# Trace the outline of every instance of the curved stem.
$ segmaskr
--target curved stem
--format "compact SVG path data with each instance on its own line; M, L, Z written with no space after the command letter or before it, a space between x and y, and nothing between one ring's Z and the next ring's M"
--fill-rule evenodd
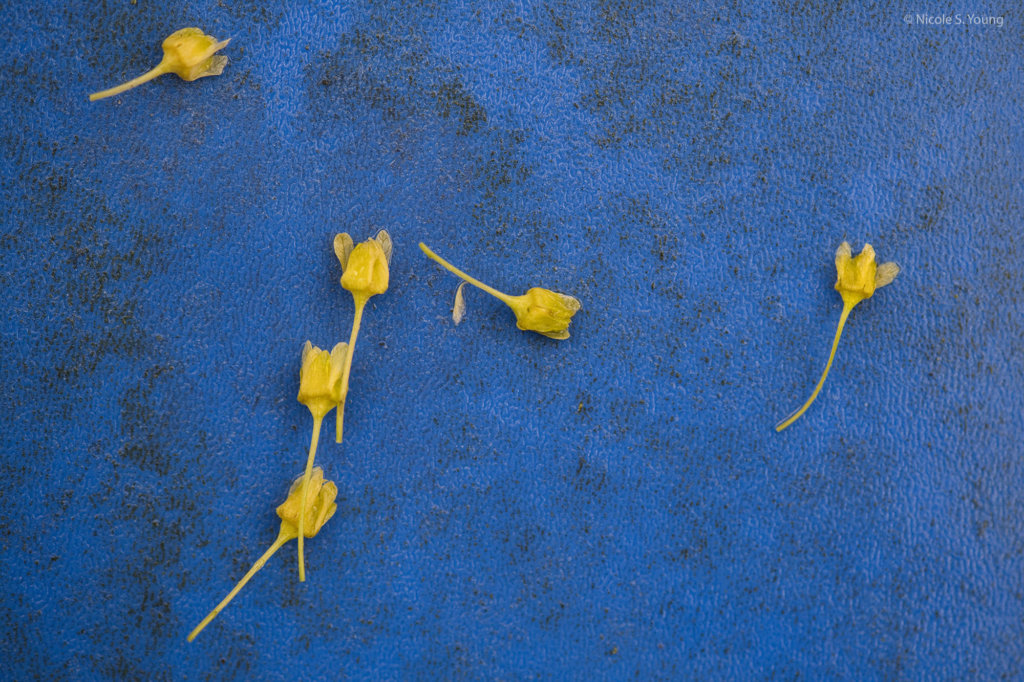
M780 432L790 425L804 413L815 400L821 389L829 372L835 356L840 338L842 332L849 314L855 304L850 304L844 303L844 307L840 317L833 341L829 358L825 368L811 395L805 403L797 410L788 417L775 426L775 431Z
M276 540L264 554L259 558L225 598L219 603L187 637L188 642L192 642L195 638L230 602L244 586L265 564L268 559L282 546L293 537L282 528Z
M467 274L449 263L443 259L421 242L419 246L428 258L433 260L446 269L467 282L494 296L508 305L512 306L513 297L503 293L483 283Z
M94 101L110 97L138 86L168 72L163 61L147 73L112 88L94 93L89 95L89 100Z
M314 416L312 435L303 481L301 498L302 502L299 515L298 528L298 560L299 582L305 582L304 553L304 525L308 488L316 452L322 421L324 415Z
M340 401L337 407L336 424L336 442L341 443L343 439L343 424L345 403L347 396L355 346L360 329L362 316L369 296L353 294L354 302L354 315L352 328L347 348L347 352L342 377Z

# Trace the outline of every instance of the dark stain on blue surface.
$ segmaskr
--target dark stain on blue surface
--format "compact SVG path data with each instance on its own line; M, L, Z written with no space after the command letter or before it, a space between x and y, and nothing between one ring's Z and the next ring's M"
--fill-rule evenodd
M156 365L146 369L140 381L126 391L120 400L121 422L121 434L125 442L119 450L118 456L143 469L166 475L171 471L175 455L160 434L171 432L171 415L159 397L167 394L165 375L175 372L174 365Z
M537 10L533 19L534 26L544 43L547 51L548 58L560 66L582 66L582 61L575 52L575 33L570 25L571 14L558 7L547 6Z
M320 53L306 68L307 92L312 109L310 124L317 125L328 113L357 115L363 105L368 105L382 114L388 122L414 117L416 113L416 90L421 88L419 69L425 66L426 54L422 42L415 34L403 35L389 30L358 27L341 37L337 49ZM386 69L397 62L402 65L405 78L396 79L394 73Z
M460 78L456 78L442 83L431 93L439 108L441 117L446 120L455 115L460 124L457 135L467 135L480 131L487 123L487 112L473 97L466 89Z
M506 190L513 185L520 185L529 178L532 172L531 166L525 163L518 148L524 141L524 132L517 130L512 130L500 135L493 135L486 150L479 158L478 166L483 186L485 199L495 199L500 191ZM501 232L495 230L495 236L500 236Z
M931 185L924 188L920 206L920 213L914 229L929 232L941 226L941 222L948 203L945 188L941 186Z
M310 114L308 124L313 130L326 130L327 122L347 117L367 118L367 109L377 113L366 120L369 138L349 141L348 148L338 150L336 163L341 168L347 156L360 152L362 161L378 159L377 166L380 170L392 155L405 162L406 150L432 148L437 157L449 161L438 173L466 179L454 201L457 210L469 211L474 227L466 232L475 244L475 253L507 253L510 247L499 238L507 229L528 227L539 244L550 237L542 224L508 205L509 200L528 183L533 171L522 149L528 131L507 128L493 118L472 93L471 87L455 65L442 62L426 50L426 40L414 31L404 29L399 23L382 26L362 26L344 35L335 50L322 53L306 70ZM518 255L543 259L541 247ZM402 76L395 78L396 63ZM392 71L381 71L386 64Z
M73 173L54 164L35 164L21 179L31 189L24 198L53 230L44 245L51 256L39 261L39 270L32 274L48 293L47 306L35 308L32 313L45 330L46 343L64 352L58 354L53 371L41 378L55 383L50 388L57 393L65 381L75 381L93 372L109 358L139 358L146 348L145 335L137 325L138 300L136 286L150 278L158 260L156 252L161 242L158 236L141 226L128 227L123 217L108 207L105 197L80 187L68 179ZM7 237L6 242L28 260L37 246L23 237L30 225L20 222Z
M94 669L109 677L121 679L148 679L143 668L138 667L138 659L128 652L164 647L167 641L181 637L184 629L170 601L169 587L172 582L179 588L182 581L181 557L186 545L183 541L197 520L197 508L191 501L189 491L192 484L181 473L162 477L162 484L156 489L137 480L134 472L115 464L104 495L93 501L94 508L104 510L104 525L112 538L127 548L119 558L110 557L98 576L99 593L118 607L122 622L131 626L117 631L124 640L124 648L119 647L117 657L100 657L93 661ZM106 626L97 628L88 634L98 648L112 634Z
M67 346L68 353L58 367L58 375L65 379L76 379L83 373L92 373L104 359L111 357L140 357L146 348L145 335L136 324L137 297L116 286L126 279L131 283L126 288L130 292L133 285L148 279L159 237L141 230L132 230L131 244L125 248L114 247L103 235L98 226L117 228L119 220L107 211L99 216L89 216L75 226L65 230L62 241L52 241L53 249L66 254L61 270L53 273L54 299L64 298L69 314L51 338L56 344ZM75 317L87 313L99 322L89 325L93 331L82 333L75 328L82 322ZM103 206L102 199L93 196L92 200Z
M586 457L580 454L572 481L573 488L580 493L585 490L596 496L602 493L603 490L608 482L608 475L606 470L596 468Z
M278 29L285 11L283 6L265 3L260 0L219 0L217 9L224 9L232 16L240 20L246 25L255 25L262 26L271 31Z
M397 121L411 114L411 107L406 98L392 90L386 77L375 77L370 69L351 69L339 55L329 53L323 57L323 70L317 69L317 88L310 93L311 104L319 109L314 116L314 123L320 118L329 118L333 120L342 120L353 107L365 102L376 110L380 111L385 121ZM318 90L324 90L329 99L320 110L318 104L325 98Z

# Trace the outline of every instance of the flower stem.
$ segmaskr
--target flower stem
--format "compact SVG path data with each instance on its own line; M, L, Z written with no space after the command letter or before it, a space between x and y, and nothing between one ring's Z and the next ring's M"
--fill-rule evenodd
M343 370L339 403L337 407L336 424L336 442L341 443L343 439L343 424L345 403L347 396L355 346L360 329L363 312L369 297L361 294L353 294L354 302L354 315L352 328L347 348L347 353Z
M483 283L447 262L431 250L431 249L421 242L419 246L426 256L465 281L490 294L510 306L513 304L513 297L503 293Z
M265 564L268 559L289 540L293 537L282 528L276 540L264 554L259 558L225 598L219 603L187 637L188 642L192 642L195 638L230 602L244 586Z
M788 417L775 426L775 431L780 432L786 428L802 415L816 399L823 385L832 365L837 349L840 338L848 316L856 303L844 303L844 307L841 314L832 345L830 355L827 364L810 397L802 406Z
M304 474L301 500L302 504L299 515L298 528L298 560L299 582L305 582L304 551L304 523L309 481L313 466L322 422L324 415L314 416L311 442Z
M163 61L147 73L112 88L94 93L89 95L89 100L94 101L110 97L138 86L168 72L165 64Z

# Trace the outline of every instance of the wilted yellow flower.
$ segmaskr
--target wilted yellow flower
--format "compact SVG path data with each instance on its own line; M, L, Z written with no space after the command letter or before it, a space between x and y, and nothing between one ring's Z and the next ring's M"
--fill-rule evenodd
M277 507L276 513L282 520L282 526L286 526L293 537L298 537L300 525L304 527L303 537L313 538L336 511L337 486L334 482L325 480L322 468L316 466L308 479L304 476L293 482L286 501ZM299 509L305 509L305 515L300 518ZM302 488L305 484L307 491L303 493Z
M389 270L393 247L389 233L382 229L374 237L356 245L347 233L336 234L334 241L334 250L342 269L341 286L352 293L354 304L354 315L342 378L340 398L337 402L336 425L336 442L342 442L343 432L344 406L347 396L355 345L360 330L361 320L365 306L370 297L387 291L389 284Z
M165 39L162 45L164 56L157 66L145 74L118 86L89 95L89 100L93 101L113 96L167 73L174 73L184 80L192 81L202 77L220 75L229 60L226 56L214 54L229 44L230 39L221 41L205 34L198 28L185 28L175 32Z
M344 363L347 356L347 344L338 342L329 353L313 345L307 340L302 349L302 360L300 370L300 386L297 399L308 407L313 417L313 429L303 482L303 491L309 484L323 418L340 401ZM304 537L308 534L304 528L304 518L299 518L297 522L299 582L305 581L304 558Z
M300 502L304 496L301 490L303 478L298 479L292 484L287 500L277 508L277 514L282 520L277 538L267 551L259 558L225 598L219 603L187 637L189 643L222 611L245 585L265 564L268 559L287 542L299 536L299 509L304 507L304 512L301 516L308 528L305 532L306 537L314 537L326 522L332 517L336 510L337 487L333 482L324 480L322 468L317 467L313 472L311 483L314 489L304 505Z
M512 298L511 306L517 318L517 327L522 330L534 331L555 339L565 339L569 337L568 327L572 317L581 307L579 300L571 296L540 288L531 288L524 295Z
M347 354L347 344L338 342L329 353L313 345L307 340L302 350L302 359L300 371L300 386L297 400L309 408L315 419L321 419L337 404L341 394L341 383L345 358Z
M477 280L444 260L424 244L419 243L421 250L431 259L460 278L499 299L512 309L517 319L517 326L520 330L533 331L554 339L561 340L568 339L570 335L568 329L572 316L581 309L580 301L574 297L542 288L531 288L522 296L509 296Z
M392 247L390 236L386 230L382 230L374 237L356 245L347 233L341 233L335 236L334 249L342 268L343 274L340 281L341 285L355 296L368 297L386 292L389 284L389 269Z
M899 266L892 262L876 265L874 248L869 244L865 244L860 254L852 258L850 245L844 241L837 250L835 258L837 277L835 288L841 295L844 301L852 307L861 301L872 296L875 290L892 282L899 272Z
M802 415L815 400L823 385L833 362L841 335L850 312L860 302L872 296L877 289L892 282L901 270L896 263L890 262L876 265L874 248L866 243L859 255L853 258L850 246L845 240L836 251L835 258L837 277L835 288L840 294L844 303L827 364L809 399L797 410L775 426L777 433L786 428Z

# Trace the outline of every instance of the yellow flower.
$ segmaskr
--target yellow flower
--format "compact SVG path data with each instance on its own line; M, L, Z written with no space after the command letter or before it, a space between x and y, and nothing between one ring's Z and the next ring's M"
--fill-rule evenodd
M347 346L344 342L336 344L330 352L321 349L306 341L302 350L302 359L300 371L300 386L297 399L309 408L315 419L322 419L337 403L341 395L341 383Z
M185 28L175 32L165 39L162 45L164 56L158 65L145 74L113 88L89 95L90 102L113 96L167 73L174 73L184 80L193 81L201 77L220 75L229 60L226 56L214 54L229 44L230 39L221 41L205 34L199 28Z
M313 427L305 471L302 481L304 492L309 484L323 418L338 402L341 398L342 375L347 351L347 344L338 342L329 353L313 345L307 339L302 350L302 360L300 370L300 386L297 399L308 407L313 417ZM298 548L298 565L300 582L305 581L304 550L304 518L299 518L297 522Z
M343 288L355 295L368 297L386 292L389 284L389 269L392 247L390 236L386 230L381 230L376 236L355 246L352 239L346 232L336 235L334 243L335 252L341 264L343 274L340 281Z
M304 504L302 489L305 475L293 482L286 501L277 507L276 513L282 520L282 526L287 528L291 537L298 537L300 524L304 526L304 537L311 538L315 536L326 522L334 515L336 508L337 487L335 483L324 479L323 470L319 467L315 467L307 483L308 489L305 495L306 500ZM304 517L300 519L299 509L305 509Z
M580 301L572 296L541 288L531 288L522 296L509 296L479 281L442 259L424 244L419 243L421 250L431 259L460 278L499 299L512 309L517 319L517 326L520 330L533 331L553 339L561 340L568 339L570 335L568 329L572 316L581 309Z
M336 442L341 443L343 436L344 407L347 396L355 345L360 329L361 321L365 306L370 297L387 291L389 284L389 270L393 247L389 233L382 229L374 237L356 245L347 233L336 234L333 247L342 269L341 286L352 293L354 304L354 315L342 378L340 398L337 402L336 425Z
M522 296L512 297L509 303L517 318L517 327L521 330L534 331L554 339L569 339L568 327L572 317L581 307L580 302L574 297L541 288L531 288Z
M891 262L876 265L874 248L869 244L865 244L860 254L852 258L850 245L844 241L836 251L835 262L838 276L834 287L841 295L844 301L852 307L861 301L872 296L877 288L891 283L899 272L898 264Z
M865 244L860 254L853 258L850 246L845 240L836 251L835 258L837 277L835 288L841 295L844 305L834 338L829 358L825 368L809 399L798 409L788 417L775 426L777 433L786 428L804 413L815 400L823 385L833 362L841 335L850 312L860 302L872 296L877 289L891 283L900 271L899 265L891 262L876 265L874 248L869 244Z
M322 468L317 467L313 472L311 483L314 490L311 497L306 497L306 503L302 506L301 501L304 496L301 489L304 477L296 480L291 486L287 500L277 508L277 514L282 519L277 539L263 555L259 558L225 598L215 607L187 637L189 643L222 611L245 585L265 564L268 559L285 544L299 535L300 516L299 512L300 506L305 509L301 517L307 522L308 528L305 532L305 537L313 537L334 514L337 507L335 501L337 493L337 487L333 482L324 480Z

